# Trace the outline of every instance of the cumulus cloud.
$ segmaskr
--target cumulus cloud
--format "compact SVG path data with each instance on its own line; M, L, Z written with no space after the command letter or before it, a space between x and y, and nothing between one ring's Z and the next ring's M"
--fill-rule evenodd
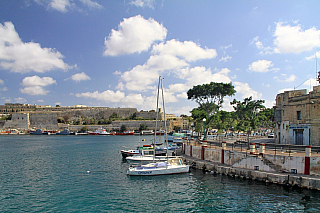
M105 92L100 93L97 91L93 92L79 93L76 94L76 97L93 98L100 101L104 101L108 103L109 102L118 102L125 97L125 93L124 93L120 91L116 91L116 92L109 90L103 91Z
M10 22L6 22L2 25L0 22L0 66L4 69L19 73L26 73L32 71L43 73L51 70L58 69L67 70L71 68L71 67L62 61L63 55L59 52L54 49L48 48L43 48L37 43L32 42L26 43L22 42L18 34L15 30L14 25Z
M1 78L0 80L0 84L4 84L4 82Z
M234 82L235 89L237 92L238 93L242 94L242 97L243 99L248 97L252 96L254 100L257 99L261 99L262 95L263 94L256 92L258 91L255 91L250 87L248 83L238 82Z
M318 30L314 27L311 28L306 30L303 30L300 25L295 26L285 25L281 22L278 22L276 28L274 35L275 39L274 40L274 45L276 46L274 51L277 53L300 53L305 51L309 51L315 48L320 47L320 30Z
M249 65L249 70L256 72L266 72L270 71L269 68L273 67L273 65L272 61L263 60L260 60L256 61Z
M215 49L210 49L206 48L204 49L195 43L191 41L187 41L181 42L174 39L170 40L165 43L163 42L157 45L154 45L152 51L153 54L166 55L170 55L178 57L183 59L188 62L192 62L196 61L200 59L211 59L216 57L217 53Z
M118 31L113 29L107 38L105 38L105 47L104 56L115 56L124 54L139 53L146 51L150 48L153 43L157 41L161 41L165 39L167 34L167 29L163 27L164 26L151 18L147 20L138 14L137 16L126 18L120 23L118 27Z
M76 82L78 82L86 80L91 80L91 78L83 72L82 73L78 73L71 76L71 79Z
M167 42L158 44L153 47L151 52L152 54L146 63L142 65L138 65L131 70L127 71L120 75L121 82L119 83L118 88L124 88L129 90L142 91L153 89L159 75L160 75L164 72L172 72L176 74L181 78L183 78L182 73L185 77L184 71L185 73L190 65L188 62L192 62L200 60L215 58L217 54L215 49L203 48L191 41L180 42L173 39ZM198 78L203 74L198 72L196 73L188 73L189 76L193 76ZM210 71L206 73L208 75Z
M20 89L20 92L23 93L30 95L45 95L50 91L45 90L43 87L39 86L34 86L32 87L27 87Z
M42 78L38 76L34 76L30 77L25 77L22 82L22 86L24 86L24 88L20 89L20 92L31 95L44 95L48 93L50 91L45 90L43 87L56 83L56 81L50 77L44 77Z
M143 7L148 7L153 9L155 4L155 0L133 0L129 3L135 6L145 8Z

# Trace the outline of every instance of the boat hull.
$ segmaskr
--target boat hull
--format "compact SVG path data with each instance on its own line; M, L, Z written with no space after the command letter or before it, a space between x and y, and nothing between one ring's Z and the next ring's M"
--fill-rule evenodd
M134 176L149 176L164 175L179 174L184 173L188 173L189 171L189 166L187 165L183 165L181 166L171 166L156 168L152 168L134 167L130 167L127 171L127 175Z

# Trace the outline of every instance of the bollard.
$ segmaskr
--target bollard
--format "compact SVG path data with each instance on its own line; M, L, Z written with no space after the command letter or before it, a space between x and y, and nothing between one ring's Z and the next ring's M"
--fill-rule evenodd
M263 144L260 144L260 153L259 154L263 156L265 152L265 144L261 143Z
M250 143L250 154L255 154L255 143Z
M226 143L224 140L222 143L221 157L221 164L224 164L224 155L226 147Z
M305 165L304 174L306 175L310 175L310 164L311 150L311 146L306 146L305 149Z

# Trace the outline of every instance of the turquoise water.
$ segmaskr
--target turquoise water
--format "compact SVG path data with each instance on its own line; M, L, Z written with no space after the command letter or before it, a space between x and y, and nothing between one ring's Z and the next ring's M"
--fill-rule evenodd
M204 174L200 171L193 170L189 173L176 175L151 177L130 177L126 175L127 162L122 159L119 151L124 148L135 148L142 139L138 136L57 136L53 135L35 136L2 136L0 138L0 212L320 212L320 195L318 191L295 189L287 189L273 184L267 185L261 182L236 179L219 175ZM150 144L153 137L146 135L144 144Z

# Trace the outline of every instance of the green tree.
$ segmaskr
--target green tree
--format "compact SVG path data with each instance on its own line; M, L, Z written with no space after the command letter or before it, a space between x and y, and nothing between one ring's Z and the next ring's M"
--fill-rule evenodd
M119 115L114 112L111 116L110 114L109 120L113 121L111 120L115 120L119 119Z
M212 82L209 84L205 84L201 85L193 86L193 88L188 90L187 95L188 95L188 99L194 100L195 102L199 104L199 110L204 110L205 112L205 119L206 119L204 123L205 134L205 138L206 138L207 132L207 128L216 117L216 115L219 111L222 106L224 97L227 96L233 96L236 92L232 83L222 83Z
M266 101L262 100L252 100L252 96L248 98L245 98L243 102L239 101L238 102L235 98L232 102L229 103L234 106L233 107L236 112L238 119L237 129L241 131L245 131L249 134L252 130L256 130L257 126L258 118L257 113L265 108L266 107L262 104Z
M84 132L88 131L88 127L86 125L84 126L80 129L80 132Z
M275 127L275 123L273 122L274 118L274 109L272 108L266 108L257 113L257 117L259 121L257 124L257 128L273 129Z
M144 124L140 124L139 130L141 133L142 130L146 130L146 125Z

